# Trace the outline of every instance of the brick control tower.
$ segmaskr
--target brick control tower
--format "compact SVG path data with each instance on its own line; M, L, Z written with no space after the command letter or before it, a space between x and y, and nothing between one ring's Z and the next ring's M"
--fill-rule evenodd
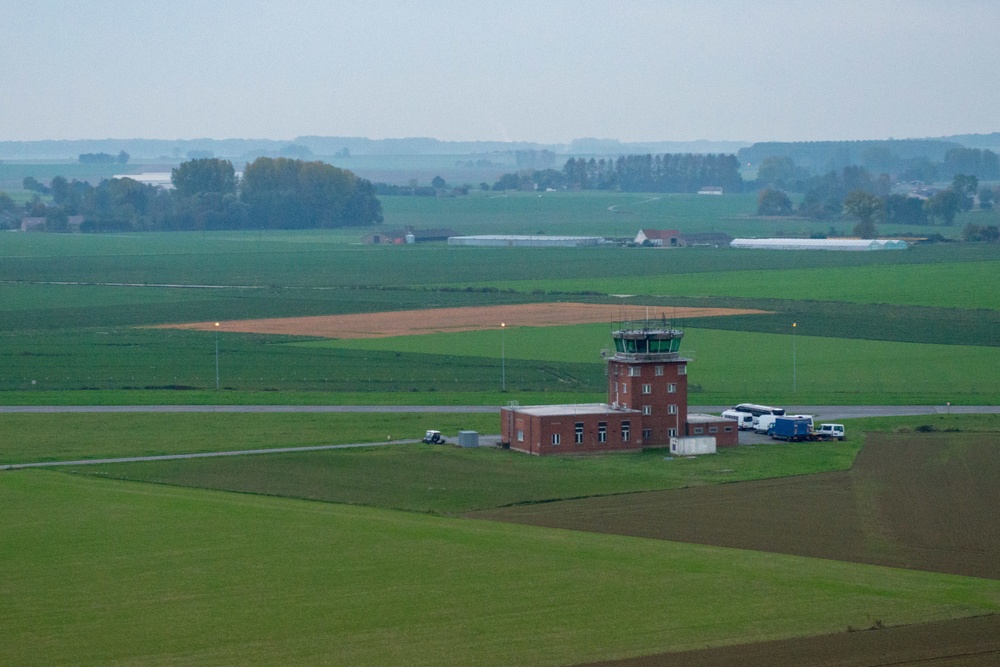
M615 345L615 354L608 359L608 400L611 407L638 410L643 414L641 441L644 446L668 446L671 437L685 435L688 413L687 394L687 359L680 357L679 350L683 332L672 328L666 320L660 321L625 321L611 334Z

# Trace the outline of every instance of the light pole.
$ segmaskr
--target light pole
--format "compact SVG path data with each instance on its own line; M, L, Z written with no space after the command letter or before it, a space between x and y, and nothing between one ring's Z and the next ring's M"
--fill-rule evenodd
M501 322L501 358L502 380L502 391L506 392L505 373L505 323Z
M220 323L215 321L214 325L215 329L215 365L216 377L215 387L218 392L220 387L219 374L219 329Z
M793 331L792 346L792 352L793 372L792 376L793 384L793 394L796 393L797 386L796 379L796 332L797 324L793 322L792 327Z

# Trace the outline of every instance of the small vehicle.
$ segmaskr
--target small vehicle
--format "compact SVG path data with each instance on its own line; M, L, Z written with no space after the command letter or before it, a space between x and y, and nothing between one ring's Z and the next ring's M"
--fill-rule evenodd
M812 422L811 418L808 419L795 417L777 417L768 429L767 433L772 439L796 442L811 439L812 429L811 430Z
M826 439L836 439L839 441L843 441L845 437L845 430L843 424L822 423L819 428L813 434L819 438Z
M426 444L446 444L446 441L440 432L436 430L427 430L422 442Z
M726 419L729 419L737 422L739 430L753 430L754 418L752 414L734 410L727 410L722 412L721 416Z
M754 423L754 431L759 434L763 434L767 433L777 418L775 415L761 415L757 417Z

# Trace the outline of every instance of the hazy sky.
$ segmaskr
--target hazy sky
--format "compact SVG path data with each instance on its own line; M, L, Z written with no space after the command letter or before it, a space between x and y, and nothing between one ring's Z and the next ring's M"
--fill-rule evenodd
M1000 131L1000 4L997 0L775 1L762 0L640 1L373 1L127 0L0 0L0 140L107 138L292 138L299 135L363 136L372 138L426 136L447 140L516 140L561 143L583 136L624 140L799 140L897 138Z

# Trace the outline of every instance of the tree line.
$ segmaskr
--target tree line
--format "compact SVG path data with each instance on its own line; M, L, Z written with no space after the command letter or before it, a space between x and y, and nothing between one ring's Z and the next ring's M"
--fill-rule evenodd
M46 228L52 231L66 231L71 216L82 216L81 232L323 228L369 225L382 222L382 209L371 183L348 171L320 162L308 162L296 159L261 157L247 165L239 179L231 161L214 158L195 159L181 164L171 172L172 191L126 178L103 179L97 186L56 175L46 187L31 176L25 179L24 187L37 193L23 208L23 215L46 218ZM10 198L0 192L0 212L9 227L16 218L17 209ZM43 193L51 196L51 205L40 198Z
M626 192L694 193L704 187L721 187L727 192L741 192L744 186L739 171L739 163L734 155L714 154L646 154L642 155L625 155L614 158L569 158L562 169L525 170L502 175L493 186L494 190L570 189L575 190L608 190Z
M981 209L989 211L1000 196L1000 191L989 188L980 188L977 176L959 174L954 177L949 187L919 196L891 192L891 181L886 173L875 177L862 167L846 167L840 172L834 172L808 180L809 186L798 207L794 207L790 198L785 191L769 187L759 190L757 215L775 216L798 215L815 219L831 219L845 215L858 221L852 233L863 238L875 238L877 223L913 226L936 225L952 226L959 211L971 211L978 196Z

